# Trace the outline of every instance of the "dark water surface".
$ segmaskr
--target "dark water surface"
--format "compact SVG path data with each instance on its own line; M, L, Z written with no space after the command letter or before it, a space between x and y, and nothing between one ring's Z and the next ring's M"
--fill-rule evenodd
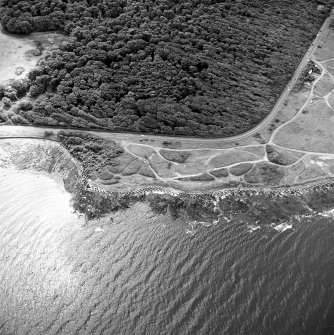
M16 174L3 171L0 181L0 334L121 334L151 335L162 334L322 334L334 334L334 219L332 215L296 219L291 226L275 227L269 224L258 228L238 221L223 221L210 226L171 220L166 216L154 216L145 205L139 204L127 211L116 214L112 222L102 222L83 226L83 220L72 213L69 204L69 195L53 180L47 177L24 173Z

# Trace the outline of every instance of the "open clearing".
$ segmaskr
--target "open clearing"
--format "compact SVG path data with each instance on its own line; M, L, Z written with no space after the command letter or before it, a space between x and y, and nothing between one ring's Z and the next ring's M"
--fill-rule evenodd
M39 60L46 53L57 47L63 41L65 37L58 33L34 33L27 36L18 36L5 33L0 28L0 83L3 84L11 80L19 79L23 79L28 73L31 70L36 66Z

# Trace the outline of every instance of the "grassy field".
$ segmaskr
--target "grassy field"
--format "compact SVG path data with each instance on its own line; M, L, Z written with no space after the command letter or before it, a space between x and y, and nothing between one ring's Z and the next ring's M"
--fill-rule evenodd
M109 190L132 190L144 186L168 186L184 190L202 190L242 186L273 186L292 185L334 177L334 109L334 35L331 27L320 41L319 46L311 57L320 72L315 74L312 81L304 83L299 91L291 90L285 102L273 119L258 129L256 133L246 134L236 139L227 139L208 140L191 138L179 138L121 133L99 132L62 131L39 128L0 126L0 137L34 137L60 141L66 147L73 157L80 161L88 177L94 185ZM9 108L5 113L11 112Z

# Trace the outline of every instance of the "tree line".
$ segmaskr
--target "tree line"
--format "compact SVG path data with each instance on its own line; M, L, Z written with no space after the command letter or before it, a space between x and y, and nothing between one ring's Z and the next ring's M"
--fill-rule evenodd
M230 136L246 131L262 120L269 112L333 5L333 0L238 0L132 0L42 0L21 1L17 0L3 0L0 17L3 26L8 32L24 34L36 31L59 30L68 35L68 40L40 62L38 67L29 73L28 94L34 99L31 108L18 109L15 120L22 123L83 128L98 128L116 131L128 131L183 135L216 136Z

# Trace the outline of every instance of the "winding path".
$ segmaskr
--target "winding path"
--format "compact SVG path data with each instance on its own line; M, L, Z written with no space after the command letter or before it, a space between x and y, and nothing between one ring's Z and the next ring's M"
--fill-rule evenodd
M295 172L296 168L302 164L307 168L320 168L319 173L328 177L334 177L334 152L322 152L285 146L276 141L277 135L286 127L302 117L303 112L313 99L319 97L315 95L315 87L327 74L334 85L334 75L326 69L325 63L334 60L334 53L327 59L319 61L314 56L320 42L325 39L329 31L329 26L334 16L334 10L325 21L311 45L298 66L293 76L270 113L259 125L247 132L233 137L212 139L204 138L189 138L153 135L144 135L121 133L114 133L102 131L88 131L107 140L116 140L124 148L125 152L150 167L156 180L162 182L179 182L180 178L189 178L198 177L205 174L210 176L214 183L221 184L233 181L243 182L243 175L239 176L229 173L229 177L225 180L215 175L216 170L225 169L230 172L232 168L248 163L254 166L262 163L282 169L282 166L270 159L266 149L268 145L282 151L284 156L295 155L295 161L284 165L285 173L287 177L283 182L288 182L290 177L292 183L297 183L299 179ZM310 58L320 68L321 72L310 88L308 96L303 104L295 115L272 131L266 141L260 141L253 136L267 130L279 113L306 65ZM17 126L0 126L0 138L24 138L51 139L44 133L48 131L56 133L61 130L69 129L39 127ZM191 162L182 163L165 158L161 153L162 149L171 151L175 153L186 152L191 155ZM314 127L308 141L310 145L322 119L320 116ZM329 96L333 93L334 89L321 98L334 113L333 109L328 100ZM151 155L141 154L141 148L151 150ZM332 166L324 163L324 159L333 161ZM314 160L314 156L320 158ZM127 176L121 176L126 180Z

